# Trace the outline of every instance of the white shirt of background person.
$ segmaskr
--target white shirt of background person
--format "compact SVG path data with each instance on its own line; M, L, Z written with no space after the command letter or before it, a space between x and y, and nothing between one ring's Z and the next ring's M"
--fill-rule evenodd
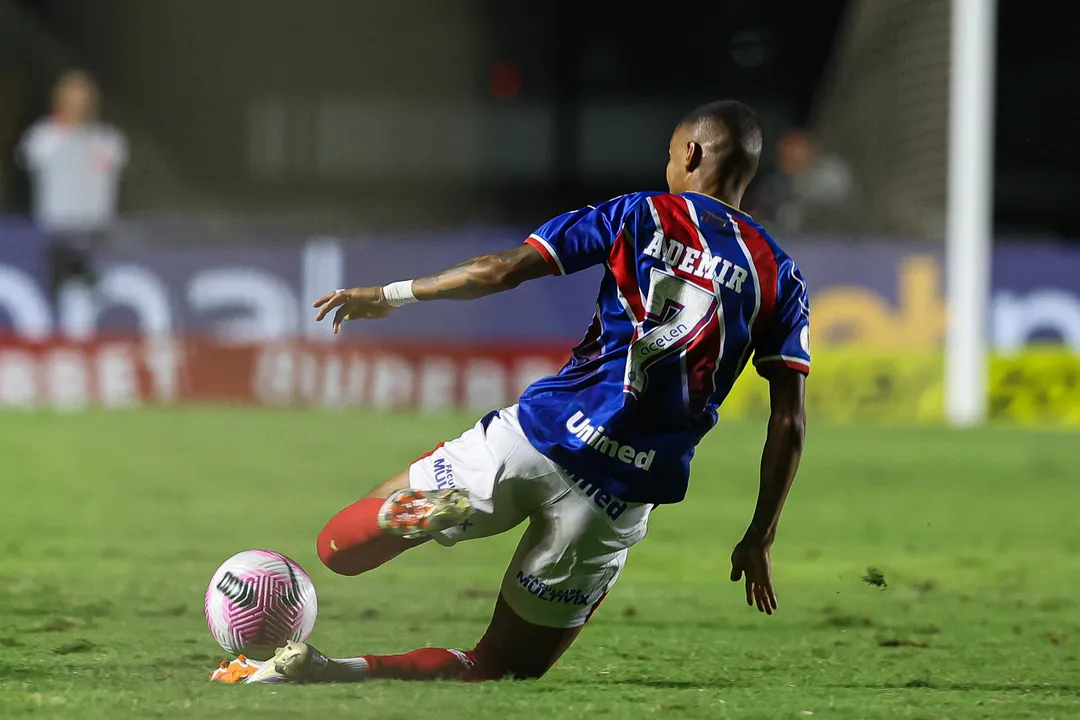
M74 71L62 76L54 90L52 115L37 122L26 131L17 150L18 158L30 174L32 183L32 214L39 228L50 233L89 233L106 230L117 215L119 177L127 161L127 142L119 130L97 120L98 94L94 80L84 72Z

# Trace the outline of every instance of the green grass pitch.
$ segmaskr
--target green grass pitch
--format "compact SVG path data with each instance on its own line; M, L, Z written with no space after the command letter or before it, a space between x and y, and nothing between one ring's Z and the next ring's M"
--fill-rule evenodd
M517 533L447 549L427 545L360 579L336 577L318 563L313 539L327 517L434 444L463 430L472 418L225 410L143 411L116 414L0 414L0 717L67 718L515 718L1080 718L1080 436L994 428L975 432L812 426L804 466L788 504L773 556L780 611L771 619L750 610L727 578L729 553L752 512L762 426L723 423L700 448L688 501L656 511L648 537L632 551L626 572L575 646L543 680L475 685L375 682L346 686L217 686L206 678L223 654L206 631L201 606L205 585L218 563L242 548L272 548L291 555L311 572L319 592L321 612L312 641L331 655L396 652L427 645L472 647L485 625ZM887 588L871 587L862 580L871 567L882 572Z

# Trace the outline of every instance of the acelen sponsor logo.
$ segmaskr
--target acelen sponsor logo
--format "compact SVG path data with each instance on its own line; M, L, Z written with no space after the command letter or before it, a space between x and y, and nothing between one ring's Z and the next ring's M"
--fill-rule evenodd
M672 327L657 333L649 333L639 352L642 357L646 358L656 353L661 352L670 347L687 334L688 330L687 326L683 323L679 323Z

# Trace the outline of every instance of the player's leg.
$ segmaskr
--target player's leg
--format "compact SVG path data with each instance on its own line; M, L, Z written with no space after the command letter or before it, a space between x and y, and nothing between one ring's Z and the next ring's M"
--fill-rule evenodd
M310 645L293 643L278 652L274 660L257 669L250 669L233 681L247 680L254 683L285 680L319 683L344 683L375 679L387 679L412 681L453 680L476 682L507 678L532 679L541 677L571 645L583 627L555 628L525 622L500 595L487 631L474 649L466 650L427 647L396 655L371 655L348 658L329 659Z
M497 601L489 627L475 648L465 653L433 648L419 649L402 655L384 656L365 656L368 677L407 680L418 680L456 678L466 681L481 681L506 678L527 679L539 678L547 672L571 645L583 629L583 625L569 628L554 628L533 624L521 618L500 595Z
M565 480L554 474L558 499L539 508L530 519L530 523L505 574L502 588L489 626L477 646L470 651L435 648L418 649L401 655L362 657L364 677L409 680L453 679L477 681L507 678L529 679L542 677L569 648L616 581L626 560L628 546L643 534L647 510L643 511L641 534L619 536L611 531L607 519L595 506L568 490ZM359 680L355 669L340 674ZM345 660L338 665L346 668L355 661Z
M400 476L376 488L374 497L366 497L337 513L327 524L317 538L318 554L326 566L338 574L355 576L379 566L406 550L431 539L429 532L468 522L474 511L467 491L459 489L428 490L408 486L406 474L404 483Z
M473 651L426 647L399 655L328 659L312 647L296 643L279 652L272 664L252 677L254 683L281 677L305 682L349 682L372 678L415 680L453 679L475 681L507 677L540 678L566 651L619 577L630 547L644 536L649 512L647 506L624 503L606 493L600 495L586 483L575 484L556 474L556 497L536 510L504 577L502 590L488 629Z
M292 642L275 654L273 660L261 665L240 663L243 667L221 669L216 679L232 682L359 682L365 680L456 680L471 682L509 678L523 680L541 678L571 646L617 579L626 555L624 548L615 561L605 562L599 576L608 580L587 602L542 613L547 621L571 625L564 627L554 627L527 621L512 607L505 594L500 594L484 635L472 650L458 650L447 648L422 648L397 655L364 655L353 657L329 658L306 643ZM553 586L551 598L563 598L561 590ZM580 584L589 580L569 579L570 584Z
M432 451L419 458L406 470L372 489L365 497L342 510L329 521L316 540L319 557L328 568L342 575L357 575L379 566L401 553L433 537L440 544L448 546L462 540L483 537L503 532L517 525L527 517L530 498L519 497L524 491L513 483L499 484L496 479L518 478L513 473L507 474L501 463L522 438L507 428L507 417L513 417L515 411L509 409L490 413L455 440L437 445ZM417 530L425 530L427 536L418 536Z
M497 600L491 623L475 649L478 668L472 679L493 679L512 677L520 679L539 678L551 668L572 644L584 628L584 624L568 628L554 628L527 622L518 615L500 594Z
M405 470L377 486L363 497L340 511L331 518L319 534L317 540L318 555L326 567L338 574L352 576L374 569L411 547L421 544L425 539L408 539L385 532L380 526L378 520L384 503L391 494L409 486L409 472Z

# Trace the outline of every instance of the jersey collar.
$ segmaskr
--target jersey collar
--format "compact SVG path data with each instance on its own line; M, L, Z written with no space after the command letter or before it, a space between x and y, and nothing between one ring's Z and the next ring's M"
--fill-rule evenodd
M710 199L732 210L753 220L752 216L748 213L721 200L720 199L702 192L694 191L686 191L683 195L699 195Z

